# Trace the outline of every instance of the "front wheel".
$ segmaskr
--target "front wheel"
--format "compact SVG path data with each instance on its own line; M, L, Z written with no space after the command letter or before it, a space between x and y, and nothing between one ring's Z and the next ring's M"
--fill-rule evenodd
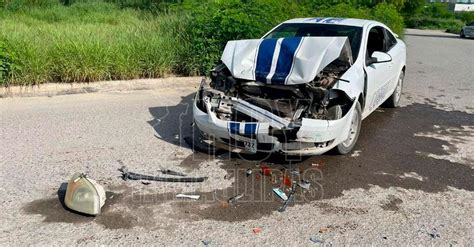
M461 30L460 35L461 38L465 38L465 35L463 30Z
M399 106L402 90L404 78L404 71L401 71L400 75L398 79L396 87L392 95L384 102L383 106L390 108L395 108Z
M346 140L336 146L333 150L336 154L342 154L342 155L350 153L354 147L357 141L360 131L362 118L361 109L359 102L356 102L356 104L351 121L350 131Z

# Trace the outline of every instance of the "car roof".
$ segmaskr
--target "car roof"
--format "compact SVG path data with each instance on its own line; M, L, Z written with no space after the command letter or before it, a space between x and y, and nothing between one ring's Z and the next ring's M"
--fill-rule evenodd
M297 18L288 20L282 23L308 23L329 24L344 25L351 26L355 26L362 27L369 24L375 24L383 26L385 26L385 25L379 22L371 20L359 19L350 18L328 17L314 17L310 18Z

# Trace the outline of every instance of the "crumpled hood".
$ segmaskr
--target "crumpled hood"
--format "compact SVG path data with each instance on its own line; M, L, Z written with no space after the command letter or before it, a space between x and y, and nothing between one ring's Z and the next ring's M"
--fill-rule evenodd
M344 54L350 60L349 63L352 64L352 56L349 43L347 37L292 37L290 38L268 39L236 40L228 42L224 50L221 60L227 67L235 78L263 82L268 84L285 85L290 85L307 83L313 80L319 72L336 59L340 57L344 50Z

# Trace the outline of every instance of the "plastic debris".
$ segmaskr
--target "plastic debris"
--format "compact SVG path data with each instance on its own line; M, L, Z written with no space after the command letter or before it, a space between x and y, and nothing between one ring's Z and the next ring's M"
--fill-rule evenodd
M290 202L291 203L293 201L295 192L296 192L295 188L293 187L289 194L288 198L282 206L277 210L280 212L284 212L288 206Z
M288 200L288 196L279 188L274 188L272 189L274 193L278 195L281 199L285 201Z
M290 178L286 175L284 175L283 178L283 184L284 184L289 187L292 187L292 182Z
M300 175L300 171L295 169L296 170L291 170L290 173L294 175L299 176Z
M254 228L252 230L254 234L258 234L261 233L262 229L258 227Z
M231 205L235 203L245 195L244 193L237 195L228 199L228 203Z
M271 176L272 174L272 169L269 167L265 165L263 165L261 166L262 172L262 174L265 176Z
M211 244L211 240L202 240L202 242L204 245L205 246L209 246Z
M208 177L163 177L146 175L129 172L127 168L123 166L118 170L122 172L122 178L125 180L146 180L164 182L201 182L205 181Z
M324 244L325 242L325 241L316 237L310 237L310 241L316 244Z
M246 174L247 177L251 175L253 173L252 169L248 168L250 169L247 169Z
M186 198L190 199L197 200L200 198L200 195L189 195L183 194L180 194L176 195L176 198Z
M436 239L436 238L440 238L440 234L438 233L436 228L433 228L432 232L428 232L428 234L431 238Z
M328 231L330 229L326 228L320 228L319 233L324 233Z
M301 180L298 184L298 186L304 189L309 190L310 186L310 182L306 180Z
M144 185L150 185L152 183L143 181L141 183Z
M75 173L68 182L65 195L64 202L66 206L74 211L90 215L99 215L101 212L101 208L105 205L106 195L104 188L100 185L94 180L89 178L83 173Z
M170 175L179 176L185 177L186 175L186 174L171 170L167 169L163 170L160 171L164 174Z

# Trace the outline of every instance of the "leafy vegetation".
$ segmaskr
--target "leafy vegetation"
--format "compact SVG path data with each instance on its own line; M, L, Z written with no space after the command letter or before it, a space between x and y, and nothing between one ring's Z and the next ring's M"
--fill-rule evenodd
M424 4L413 4L422 0L332 0L299 0L291 1L269 0L62 0L0 0L0 84L35 84L47 82L65 82L160 77L169 74L189 75L204 74L218 61L222 50L228 40L258 38L278 23L291 18L315 16L330 16L372 19L378 20L386 24L399 35L403 34L404 21L401 13L422 13ZM415 19L410 19L409 25L426 25ZM445 23L447 28L452 23ZM471 17L462 16L465 20Z
M448 10L448 3L435 3L426 5L423 0L415 0L410 3L411 9L405 13L405 21L407 27L423 29L440 29L445 30L452 33L459 33L462 27L466 24L474 21L474 12L467 12L455 13Z

